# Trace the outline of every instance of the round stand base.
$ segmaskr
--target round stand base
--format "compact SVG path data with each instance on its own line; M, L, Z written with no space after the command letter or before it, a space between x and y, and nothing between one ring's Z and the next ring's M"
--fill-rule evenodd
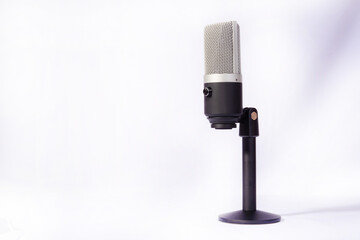
M223 214L219 216L219 221L226 222L226 223L243 224L262 224L275 223L280 221L281 217L278 215L257 210L252 211L248 211L241 210L228 213Z

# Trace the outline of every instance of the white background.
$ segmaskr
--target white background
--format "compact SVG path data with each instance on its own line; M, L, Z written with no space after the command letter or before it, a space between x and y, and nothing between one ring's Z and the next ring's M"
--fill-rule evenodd
M162 1L83 1L79 0L35 1L0 0L0 239L130 239L360 239L360 113L359 109L360 43L360 2L356 0L334 1ZM203 29L206 24L235 20L240 24L242 69L244 92L244 106L254 106L259 110L260 134L257 143L258 209L281 214L283 220L277 224L250 226L225 224L217 221L217 214L241 209L241 139L236 131L214 131L203 114Z

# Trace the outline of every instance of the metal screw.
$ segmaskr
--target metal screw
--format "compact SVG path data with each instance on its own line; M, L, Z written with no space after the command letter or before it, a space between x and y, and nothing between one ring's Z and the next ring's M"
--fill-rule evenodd
M257 113L256 112L252 112L251 114L251 118L252 120L256 120L257 118Z

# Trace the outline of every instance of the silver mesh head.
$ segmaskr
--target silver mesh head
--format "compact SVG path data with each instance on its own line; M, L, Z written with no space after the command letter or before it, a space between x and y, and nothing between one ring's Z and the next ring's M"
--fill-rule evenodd
M240 74L240 56L239 25L234 21L228 22L220 23L209 25L205 27L204 37L205 43L205 75L210 74L236 73Z

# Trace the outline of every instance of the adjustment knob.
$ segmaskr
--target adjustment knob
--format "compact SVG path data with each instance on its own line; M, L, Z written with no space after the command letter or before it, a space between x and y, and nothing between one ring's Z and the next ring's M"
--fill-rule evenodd
M212 93L212 89L210 87L206 87L203 89L203 93L205 97L211 97Z

